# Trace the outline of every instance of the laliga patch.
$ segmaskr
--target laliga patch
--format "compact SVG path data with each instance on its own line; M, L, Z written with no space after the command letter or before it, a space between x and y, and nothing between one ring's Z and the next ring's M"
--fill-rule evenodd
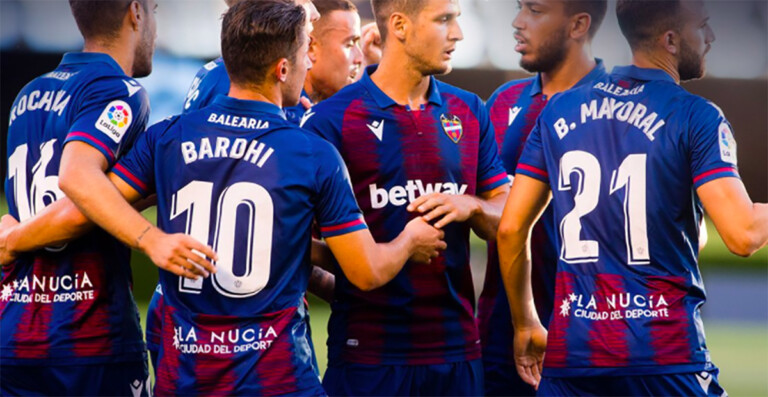
M95 123L96 128L111 138L115 143L119 143L121 139L128 129L132 121L132 112L130 106L125 102L120 100L116 100L109 103Z
M720 156L722 161L737 165L737 148L735 139L727 122L722 122L718 129L718 138L720 149Z

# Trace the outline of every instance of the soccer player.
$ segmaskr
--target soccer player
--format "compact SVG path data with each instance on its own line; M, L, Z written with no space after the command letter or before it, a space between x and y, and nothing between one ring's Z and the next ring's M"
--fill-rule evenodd
M607 1L523 0L518 2L519 11L512 24L517 42L515 49L522 55L520 63L522 68L538 75L504 84L492 95L487 104L496 135L502 161L508 174L513 175L526 140L540 112L554 94L604 78L606 73L601 60L592 57L591 42L606 13ZM535 390L520 379L515 368L512 339L513 331L509 308L500 274L496 244L492 240L488 245L488 261L484 286L478 303L478 320L483 352L485 395L535 395ZM532 277L534 300L543 325L547 325L553 306L554 288L558 251L554 244L556 228L551 208L546 210L532 231Z
M329 328L329 364L323 384L330 395L480 395L483 391L479 338L474 316L474 295L469 263L469 228L485 238L494 237L509 182L500 161L487 111L477 96L435 80L434 75L450 72L452 51L463 35L457 21L460 10L456 0L374 0L372 4L383 42L382 64L365 69L362 79L315 106L304 127L318 133L339 149L350 171L356 197L377 242L393 239L413 217L420 215L445 231L448 249L428 267L408 263L392 282L372 292L363 291L350 283L345 275L337 271L336 288Z
M3 219L4 247L12 252L2 260L15 259L2 269L2 294L0 298L0 395L147 395L149 391L146 355L136 306L132 298L129 250L101 229L92 230L67 244L43 249L48 243L62 241L61 236L72 228L72 222L82 224L86 222L62 191L69 184L88 185L97 180L109 182L105 174L130 147L144 130L149 114L148 94L132 77L146 77L151 71L156 32L154 0L87 1L69 0L72 13L85 42L83 52L65 54L57 69L33 80L20 92L11 109L8 137L8 172L5 185L10 214ZM24 222L27 232L11 229L17 220ZM36 250L25 254L19 256L18 251Z
M539 395L724 395L717 379L718 370L710 360L699 310L706 297L697 263L698 221L703 212L694 195L698 196L730 251L747 256L768 243L768 204L752 203L738 175L735 141L728 121L716 105L681 88L678 82L702 77L705 69L704 57L715 38L702 1L655 1L621 0L617 3L618 22L633 51L633 65L615 68L608 79L568 91L553 98L541 114L523 152L498 234L501 267L515 326L515 360L522 379L538 387ZM532 297L527 239L531 225L546 204L550 188L559 231L556 242L560 249L555 296L556 307L547 334L538 318Z
M155 391L158 395L219 394L231 395L325 394L312 365L313 353L308 344L304 296L310 271L309 242L311 221L316 218L327 243L351 282L363 290L373 289L392 279L411 256L425 262L445 248L441 231L416 218L397 237L385 244L376 245L357 208L341 158L331 145L284 120L280 105L297 105L308 66L307 51L309 38L305 28L305 9L284 1L241 1L229 9L223 19L222 54L231 79L230 97L219 96L209 108L170 118L149 128L136 144L133 150L114 167L110 177L115 184L95 184L82 207L84 214L125 242L139 241L139 248L150 254L173 236L164 232L187 232L200 241L210 242L217 252L216 271L209 279L187 280L163 270L159 276L164 293L163 334ZM120 198L130 201L153 192L158 194L158 230ZM177 255L162 260L183 261L186 257ZM82 198L83 190L71 194Z

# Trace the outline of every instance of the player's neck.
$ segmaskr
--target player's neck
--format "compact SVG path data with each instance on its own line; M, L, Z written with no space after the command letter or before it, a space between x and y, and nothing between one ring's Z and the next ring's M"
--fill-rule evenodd
M274 104L282 108L282 96L277 90L273 90L257 88L250 88L242 87L232 82L228 95L229 96L236 99L266 102Z
M133 69L134 55L132 51L121 50L127 46L117 43L106 43L99 40L92 39L90 40L86 40L82 51L85 53L103 53L109 55L120 67L126 75L132 77L133 75Z
M678 85L680 82L680 78L677 66L677 63L673 57L666 54L661 54L644 51L633 51L633 65L641 68L658 69L662 70L671 76Z
M563 61L552 70L540 73L541 79L542 93L548 97L571 88L593 70L596 66L596 62L588 46L583 47L585 48L568 53Z
M427 93L429 89L430 76L425 76L420 72L409 66L407 61L404 62L396 57L390 57L384 56L376 71L371 76L372 80L383 92L397 103L401 105L407 105L412 109L419 109L419 107L427 102Z
M313 83L313 79L308 74L303 87L305 92L309 98L312 103L315 104L320 102L331 96L322 95L321 90L317 89Z

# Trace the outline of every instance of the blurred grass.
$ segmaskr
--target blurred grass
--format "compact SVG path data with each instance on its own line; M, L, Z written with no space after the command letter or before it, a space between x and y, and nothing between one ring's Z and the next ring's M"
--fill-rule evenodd
M758 322L748 323L719 321L715 318L705 318L708 345L714 362L721 370L720 381L731 396L768 396L768 325ZM761 278L768 266L768 248L763 249L749 258L741 258L731 254L727 249L717 233L712 223L708 221L709 243L700 256L701 267L707 269L723 268L728 271L751 272ZM144 320L147 304L157 282L157 270L143 254L134 251L132 259L132 267L134 271L134 293ZM324 373L327 363L327 322L331 312L328 304L310 296L310 307L312 334L321 373ZM147 218L154 221L156 214L154 208L143 212ZM483 243L478 240L473 240L473 250L485 250ZM0 201L0 213L4 214L8 212L4 196ZM763 272L754 272L759 269Z

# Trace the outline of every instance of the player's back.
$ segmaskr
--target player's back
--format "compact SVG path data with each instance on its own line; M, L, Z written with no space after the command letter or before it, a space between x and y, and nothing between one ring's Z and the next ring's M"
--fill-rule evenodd
M333 205L335 197L321 176L325 170L339 171L338 155L328 143L294 126L284 119L280 108L271 104L220 97L209 107L164 121L150 128L146 139L137 143L137 156L151 156L153 161L143 162L132 154L115 170L138 188L158 189L158 226L168 233L186 233L211 245L218 254L217 273L204 280L187 280L163 271L160 278L164 294L163 345L161 349L157 390L165 393L212 392L247 394L310 392L320 384L311 364L312 353L308 341L305 307L302 300L311 270L309 262L310 228L313 217L317 214L322 229L331 217L318 208L342 213L341 207ZM340 220L356 224L330 228L344 232L356 227L364 227L348 186L345 181L340 188L346 189L354 213L352 219ZM187 371L176 371L177 366L207 368L208 372L199 376ZM155 170L137 172L148 165Z
M550 329L545 369L550 376L587 374L654 373L693 372L712 367L705 344L699 310L706 297L697 264L699 223L701 212L693 188L720 176L736 176L735 159L728 150L735 150L728 123L715 106L683 90L664 71L621 66L607 80L554 97L542 114L520 161L518 172L547 181L552 186L556 221L560 230L557 243L560 248L554 314ZM730 142L718 144L718 134Z
M135 305L132 298L128 249L99 228L63 246L45 249L23 255L3 270L3 294L0 304L2 315L2 357L5 362L22 363L28 359L44 359L51 363L87 363L142 359L144 349ZM143 131L149 112L146 92L132 79L126 76L114 60L105 54L71 53L65 55L60 65L53 71L37 78L23 88L12 105L8 135L9 169L5 184L10 214L22 222L64 195L58 187L59 164L65 143L73 141L85 142L101 152L110 164L131 146L136 136Z

